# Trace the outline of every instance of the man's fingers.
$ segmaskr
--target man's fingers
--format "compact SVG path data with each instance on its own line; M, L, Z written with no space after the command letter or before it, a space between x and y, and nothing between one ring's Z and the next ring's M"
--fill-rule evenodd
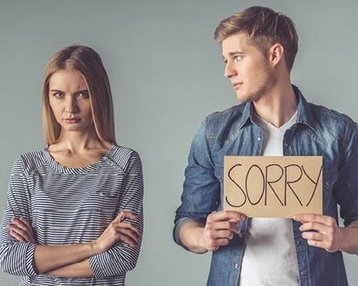
M220 246L226 246L228 244L230 240L225 238L220 239L216 240L217 245Z
M210 222L227 221L237 222L247 217L243 214L235 211L216 211L218 212L214 212L208 215L207 220L208 221Z
M321 215L315 214L297 214L299 215L295 215L292 217L293 219L302 223L311 222L316 222L327 225L331 225L336 220L330 216Z
M323 241L324 239L324 235L322 233L318 232L303 232L302 235L302 237L308 240L310 240Z
M327 227L323 224L315 222L308 222L303 224L302 224L299 229L301 232L304 231L315 230L324 233L326 228Z

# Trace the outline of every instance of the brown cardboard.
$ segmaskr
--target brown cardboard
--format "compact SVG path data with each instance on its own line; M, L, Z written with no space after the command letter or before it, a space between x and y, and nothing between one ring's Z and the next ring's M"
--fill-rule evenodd
M289 218L296 214L305 213L309 213L322 214L322 157L318 156L225 156L224 161L224 194L223 201L225 210L234 210L242 213L250 217L274 217Z

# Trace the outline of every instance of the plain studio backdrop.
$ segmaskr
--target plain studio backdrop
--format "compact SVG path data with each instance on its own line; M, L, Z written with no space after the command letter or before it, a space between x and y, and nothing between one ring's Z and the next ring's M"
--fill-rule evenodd
M0 0L0 131L0 210L2 215L5 205L6 192L11 166L19 153L42 148L44 144L41 110L41 83L44 68L50 56L61 48L73 44L89 45L99 52L109 75L114 99L117 141L120 145L132 147L140 153L143 162L145 183L145 230L141 254L136 269L128 273L126 286L157 285L205 285L209 268L210 254L197 255L186 252L172 241L172 232L174 213L179 204L189 147L196 128L207 114L227 108L237 103L234 93L224 76L220 45L213 40L213 32L219 22L239 10L254 5L268 6L290 16L296 24L299 35L299 50L292 73L292 81L299 86L308 100L341 111L358 121L358 97L356 93L357 74L358 22L356 15L358 8L358 0L337 1L331 0L308 1L280 0L273 1L163 0L65 0L61 1L49 0ZM346 267L351 285L358 285L358 257L345 255ZM0 285L16 285L20 278L0 273Z

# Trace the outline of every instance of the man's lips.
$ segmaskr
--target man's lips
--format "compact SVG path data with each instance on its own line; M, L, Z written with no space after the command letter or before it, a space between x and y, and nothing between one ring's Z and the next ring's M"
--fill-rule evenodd
M242 82L233 82L232 85L233 89L236 90L242 85Z

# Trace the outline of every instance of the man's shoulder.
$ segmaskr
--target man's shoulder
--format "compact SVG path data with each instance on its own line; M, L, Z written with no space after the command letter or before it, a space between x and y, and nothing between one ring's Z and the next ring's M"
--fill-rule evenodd
M310 108L312 117L311 126L315 131L317 136L323 139L327 142L345 142L354 136L354 137L358 136L358 124L347 115L336 110L320 105L309 103Z
M336 110L320 105L309 103L310 109L311 109L313 118L315 123L327 128L336 127L342 127L351 129L357 129L357 123L349 116Z
M244 113L245 105L246 104L238 104L240 105L235 105L229 108L222 111L219 111L212 113L205 117L204 122L205 125L208 131L217 131L223 128L225 128L234 123L240 122Z

